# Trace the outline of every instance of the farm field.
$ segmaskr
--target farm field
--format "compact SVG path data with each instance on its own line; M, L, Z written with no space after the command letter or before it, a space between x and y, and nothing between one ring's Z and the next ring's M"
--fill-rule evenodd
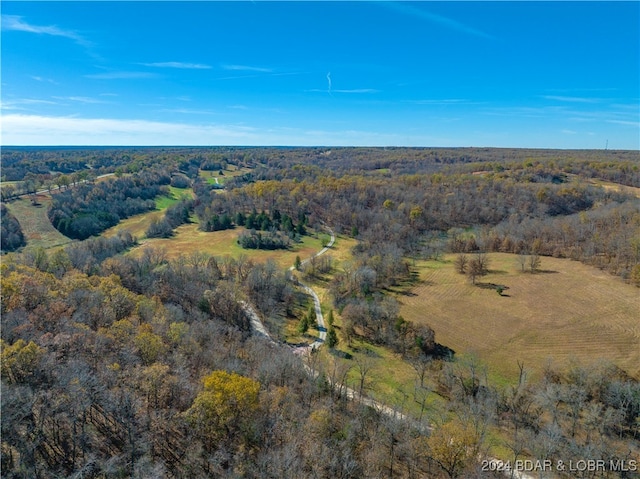
M598 359L608 359L636 377L640 376L640 297L638 289L594 268L570 260L542 257L542 272L535 274L521 273L514 254L495 253L489 255L489 274L481 279L480 283L506 285L504 296L499 296L494 288L473 286L466 277L457 273L453 265L454 255L446 255L443 261L425 261L417 263L420 282L397 296L401 304L400 314L408 320L432 326L438 342L453 349L458 354L475 354L504 380L512 380L517 373L517 361L524 362L526 368L538 376L551 357L554 364L564 366L575 360L586 365Z

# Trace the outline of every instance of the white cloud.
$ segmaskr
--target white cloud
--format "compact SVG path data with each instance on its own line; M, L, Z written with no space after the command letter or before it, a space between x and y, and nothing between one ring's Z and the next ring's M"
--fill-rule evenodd
M85 75L85 78L94 79L102 79L106 80L113 79L135 79L156 78L157 75L147 72L125 71L114 71L105 73L91 74Z
M189 69L211 69L212 67L208 65L204 64L191 63L177 62L157 62L153 63L139 63L142 65L150 67L166 68Z
M393 1L395 2L379 2L379 4L385 7L390 8L399 12L409 15L424 19L430 22L439 24L450 29L480 37L488 38L492 38L492 36L482 31L464 24L453 19L414 7L406 3L401 3Z
M640 123L639 121L635 121L615 120L605 120L609 123L618 124L628 126L633 126L637 128L639 128L640 127Z
M1 102L1 110L26 110L28 106L47 105L57 105L58 103L53 101L38 99L33 99L25 98L21 99L15 99Z
M58 85L59 83L54 80L45 78L39 76L31 75L30 78L36 81L41 82L46 82Z
M220 66L225 70L236 71L246 71L266 73L271 73L274 71L269 68L258 67L243 65L232 65L224 64Z
M2 30L11 31L17 31L63 37L70 39L83 46L90 46L92 42L90 42L74 31L62 29L54 25L48 26L43 26L33 25L23 21L22 16L12 15L2 15Z
M352 94L373 93L377 93L380 91L376 89L365 88L361 88L363 89L340 89L336 90L334 89L330 91L333 93L341 93Z
M183 108L175 108L173 109L162 109L157 111L161 112L176 113L187 114L210 115L216 114L216 111L206 110L187 109Z
M51 117L36 115L11 114L2 116L2 144L9 145L199 145L222 144L257 144L258 139L252 128L230 125L194 125L179 123L169 123L143 120L105 119L92 119L73 117Z
M476 102L465 99L428 99L424 100L411 100L407 102L410 103L420 105L473 105L480 104L480 102Z
M579 103L595 103L599 102L599 99L587 97L562 96L551 95L545 95L541 97L548 100L564 102Z
M50 117L35 115L9 114L2 117L2 145L48 146L65 145L146 146L192 145L196 146L219 145L268 145L312 146L319 145L342 146L386 146L432 144L437 143L439 139L428 137L420 137L354 130L325 131L275 127L261 129L242 125L193 124L121 119L92 119L73 117Z
M109 102L102 100L97 99L88 97L75 96L65 97L61 97L55 96L54 98L61 100L73 101L76 102L88 104L104 104L109 103Z

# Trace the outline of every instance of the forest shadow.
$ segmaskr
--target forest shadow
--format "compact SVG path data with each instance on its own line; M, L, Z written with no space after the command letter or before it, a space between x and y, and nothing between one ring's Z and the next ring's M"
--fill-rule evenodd
M495 290L502 289L503 291L509 289L509 287L505 285L501 284L489 283L478 282L474 285L482 289L490 289Z
M348 352L336 349L329 349L330 354L336 357L344 359L349 360L353 358L353 355Z
M509 272L504 270L488 270L488 274L502 275L506 275L510 273Z
M380 354L364 346L358 346L353 345L349 346L351 350L357 353L361 353L367 356L374 358L380 358L381 356Z
M456 353L454 350L446 346L436 342L434 347L429 354L435 359L446 361L453 361Z
M411 291L407 290L398 290L400 291L395 291L395 293L400 295L402 296L413 297L418 296L417 294Z

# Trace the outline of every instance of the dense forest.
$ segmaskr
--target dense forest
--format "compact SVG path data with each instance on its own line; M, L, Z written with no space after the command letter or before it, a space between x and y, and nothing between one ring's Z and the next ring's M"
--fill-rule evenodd
M61 182L52 196L49 218L62 233L81 240L53 250L29 247L2 257L2 475L7 478L110 477L403 478L506 477L477 460L498 448L505 460L531 459L575 462L586 458L630 466L640 457L640 382L610 363L548 365L540 380L531 381L523 364L517 382L492 384L485 366L472 358L458 360L431 328L405 321L389 289L412 279L412 261L450 253L478 262L484 252L499 251L534 258L547 255L585 262L640 287L640 201L633 190L597 182L640 188L639 152L482 149L360 148L198 148L108 149L9 149L3 153L3 179L22 182L2 197L9 201L23 191ZM111 238L97 236L103 229L132 214L151 210L170 185L193 188L194 198L173 203L145 235L166 237L180 224L196 220L205 233L237 225L246 244L276 237L284 245L328 224L335 232L358 240L348 260L335 269L329 256L298 265L305 280L327 277L328 300L341 320L339 341L363 340L389 349L414 367L416 387L405 399L420 406L420 417L405 418L359 399L349 401L346 386L363 392L369 365L364 360L352 365L357 381L348 379L348 367L320 361L320 354L295 355L290 347L252 334L247 304L256 310L276 338L309 302L291 275L273 262L191 253L169 259L164 250L142 245L126 230ZM2 205L3 252L21 246L19 218L12 218ZM639 477L638 468L624 471L565 472L562 477ZM227 171L238 172L225 180L224 192L203 180L202 171ZM113 171L115 178L83 182Z
M113 181L100 182L94 185L82 184L54 195L48 213L49 218L54 227L67 236L74 239L84 239L98 234L108 228L117 224L120 220L155 208L154 198L159 195L168 191L161 186L169 184L170 180L169 176L165 174L146 171L136 175L117 179Z
M13 251L25 245L26 243L21 226L16 217L9 212L4 203L0 204L0 220L1 230L0 235L1 247L1 251Z
M488 428L498 425L509 432L507 444L517 458L525 452L547 458L594 457L629 461L620 445L640 438L636 419L640 413L640 384L607 363L588 368L575 366L567 372L549 368L542 383L529 383L524 373L517 385L502 389L488 384L480 364L428 360L415 341L408 342L406 353L415 362L417 377L432 376L453 417L431 434L420 421L410 425L356 402L348 401L328 384L345 384L345 370L324 369L311 361L321 374L310 377L289 349L249 335L247 317L239 302L245 298L272 315L285 314L297 297L289 281L272 263L261 264L193 255L169 262L160 251L149 250L139 259L115 256L99 262L91 277L77 270L64 253L37 258L39 267L9 262L3 265L2 396L2 464L4 477L223 477L492 477L474 458L489 446ZM413 401L424 400L424 389L417 388Z

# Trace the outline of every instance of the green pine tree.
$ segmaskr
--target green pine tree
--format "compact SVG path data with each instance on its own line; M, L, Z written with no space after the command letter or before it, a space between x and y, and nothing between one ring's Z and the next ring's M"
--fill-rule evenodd
M334 327L330 326L328 330L326 341L328 347L330 348L334 348L338 343L339 342L337 334Z
M327 316L327 321L329 326L333 326L334 322L334 319L333 310L330 310Z
M302 334L308 333L307 332L309 328L309 320L307 315L304 315L301 319L298 325L298 332Z

